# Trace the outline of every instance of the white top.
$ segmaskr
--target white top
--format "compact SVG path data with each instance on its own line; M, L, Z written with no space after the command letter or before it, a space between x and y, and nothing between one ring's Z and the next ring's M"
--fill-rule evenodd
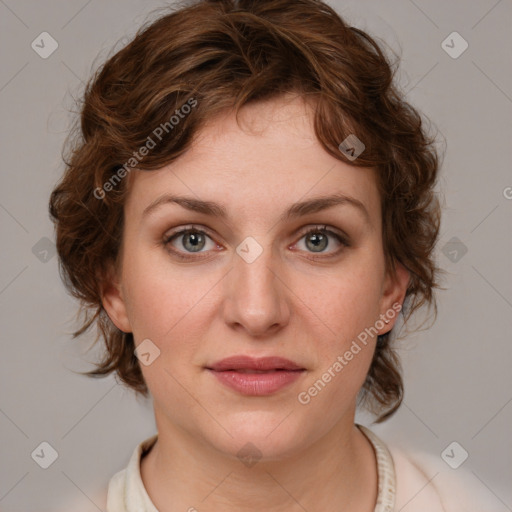
M439 457L423 454L416 459L406 455L398 449L388 448L384 442L369 429L361 425L357 425L370 441L376 453L378 476L378 496L374 512L497 512L503 509L497 497L477 478L461 469L453 470ZM141 478L140 463L142 456L150 450L157 440L158 433L138 445L132 455L126 468L115 474L109 481L106 512L158 512L147 493Z

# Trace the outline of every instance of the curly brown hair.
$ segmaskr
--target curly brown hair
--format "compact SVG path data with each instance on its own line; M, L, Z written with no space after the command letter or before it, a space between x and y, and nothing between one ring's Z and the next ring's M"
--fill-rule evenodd
M136 355L133 334L122 332L113 324L102 305L102 286L111 263L117 267L124 217L123 211L129 180L123 179L132 167L147 171L163 167L183 154L206 121L232 108L237 114L243 105L293 92L315 105L314 133L328 153L351 165L377 168L378 186L381 195L384 251L388 271L394 276L396 262L400 262L411 274L403 310L404 322L425 303L437 310L434 288L440 288L433 252L439 233L441 207L435 191L439 162L434 138L428 135L419 112L406 102L394 80L396 69L377 42L365 32L349 25L331 8L319 0L202 0L183 4L141 27L132 41L108 59L91 77L84 93L81 115L64 146L65 173L51 194L49 210L55 226L60 275L70 293L80 300L80 313L86 314L79 329L72 334L75 339L97 323L96 343L102 337L105 343L104 358L86 375L99 377L115 372L121 381L145 397L149 393ZM391 331L378 337L374 357L359 398L371 412L380 413L379 423L397 411L404 394L399 361L390 340ZM349 159L338 146L351 133L364 142L365 150L356 160ZM140 150L157 136L161 140L149 151ZM178 124L171 121L172 116L180 116ZM195 107L180 110L187 104Z

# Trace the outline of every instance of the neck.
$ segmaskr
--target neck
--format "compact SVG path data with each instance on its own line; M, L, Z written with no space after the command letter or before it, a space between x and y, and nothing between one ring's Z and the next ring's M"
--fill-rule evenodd
M219 451L173 425L158 425L159 437L149 454L141 462L141 474L144 485L152 501L160 512L172 512L186 510L192 512L231 512L243 510L249 512L265 510L271 512L310 511L321 510L325 512L374 512L377 495L377 462L371 443L354 424L352 417L350 422L340 423L324 436L303 449L277 459L270 460L263 458L252 464L244 464L236 457Z

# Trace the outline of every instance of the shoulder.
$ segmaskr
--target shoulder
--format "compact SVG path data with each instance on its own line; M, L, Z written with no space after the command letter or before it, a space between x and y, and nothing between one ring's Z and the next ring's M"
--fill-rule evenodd
M406 452L393 445L387 445L394 462L396 477L396 509L405 512L468 512L496 512L500 510L498 501L494 496L473 473L463 468L451 469L440 457L422 451Z
M130 466L118 472L112 476L109 482L106 500L106 508L107 512L124 512L125 508L125 495L127 484L127 476Z
M143 485L140 473L140 465L141 457L153 446L157 439L158 435L153 435L136 446L131 455L127 466L114 474L103 488L82 493L86 496L68 503L56 512L60 512L98 512L98 510L109 512L145 511L150 512L158 512L150 500Z
M148 495L143 483L140 470L140 465L142 457L149 452L158 439L158 435L156 434L141 442L134 450L127 467L113 475L109 482L107 496L107 512L116 512L137 511L158 512Z

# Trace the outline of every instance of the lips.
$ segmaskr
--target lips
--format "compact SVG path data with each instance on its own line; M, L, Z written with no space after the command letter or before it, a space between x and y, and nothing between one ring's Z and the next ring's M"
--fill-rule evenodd
M242 395L251 396L261 396L272 395L289 386L300 378L302 374L306 372L305 368L285 358L276 357L253 358L246 356L235 356L221 360L206 368L220 383Z
M229 371L236 371L242 373L266 373L276 371L297 371L304 370L304 368L290 360L275 356L271 357L255 358L241 355L239 356L234 356L220 360L207 368L216 372Z

